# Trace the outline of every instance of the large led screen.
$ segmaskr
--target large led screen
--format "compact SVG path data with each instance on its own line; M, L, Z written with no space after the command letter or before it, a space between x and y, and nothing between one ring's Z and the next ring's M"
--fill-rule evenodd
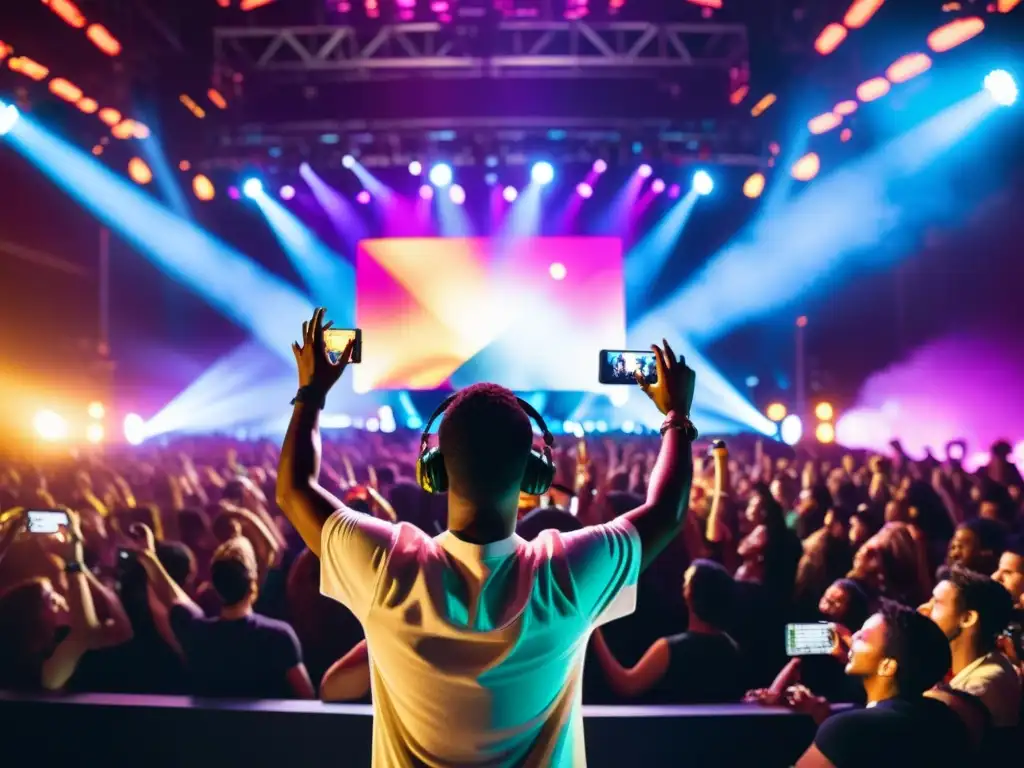
M363 332L363 363L353 366L355 390L457 388L481 381L493 381L517 390L595 390L599 349L624 347L625 317L622 244L617 237L527 237L505 241L488 238L393 238L364 240L358 244L356 317Z

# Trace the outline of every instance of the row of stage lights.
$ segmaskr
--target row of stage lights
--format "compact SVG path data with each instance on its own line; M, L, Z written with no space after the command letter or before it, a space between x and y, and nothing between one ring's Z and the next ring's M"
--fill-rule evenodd
M799 414L789 413L788 408L782 402L773 402L765 410L766 417L778 426L780 440L789 445L795 445L801 441L804 435L804 427L803 420ZM836 438L835 423L835 408L830 402L822 401L816 404L814 411L814 416L817 421L814 433L815 440L821 444L833 444Z
M73 433L72 424L66 417L54 410L46 409L36 413L33 424L36 435L42 442L55 444L73 442L78 442L78 437ZM103 444L108 438L105 422L106 409L101 402L96 401L89 404L86 410L88 421L85 425L83 435L86 442L95 445ZM145 422L139 414L130 413L123 418L122 429L124 440L131 445L140 445L145 438Z
M450 200L457 205L462 205L466 200L466 190L456 182L452 166L443 162L432 165L426 175L427 182L420 186L419 193L420 199L429 200L434 197L435 189L446 190ZM551 163L543 160L531 165L530 174L531 182L541 187L550 185L555 180L555 170ZM700 169L692 175L691 188L696 195L707 196L714 191L714 180L706 170ZM257 197L265 192L263 183L258 177L249 177L241 184L241 195L251 199ZM672 198L680 197L681 189L678 184L668 185L662 178L654 178L650 184L650 191L655 194L667 193ZM594 193L593 181L582 181L576 185L576 194L588 200ZM507 185L502 190L502 198L510 204L519 197L519 191L515 186ZM293 199L296 193L295 187L286 183L278 191L279 196L286 201ZM651 164L643 163L634 172L643 179L649 179L654 173ZM606 161L599 159L592 164L592 176L599 176L609 169ZM423 176L424 168L421 162L414 160L408 166L409 173L415 177ZM368 189L363 189L355 196L358 203L367 204L373 199ZM352 155L345 155L342 161L344 168L352 169L357 161ZM485 182L490 186L495 186L498 182L497 174L489 171L485 176ZM231 188L228 195L234 198L240 197L237 188Z

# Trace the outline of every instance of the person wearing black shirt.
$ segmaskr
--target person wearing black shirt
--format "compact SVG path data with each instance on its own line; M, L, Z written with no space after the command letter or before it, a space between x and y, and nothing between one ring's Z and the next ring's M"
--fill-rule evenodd
M689 613L689 631L656 640L634 667L626 669L616 660L599 630L593 634L594 651L613 691L620 696L632 698L647 694L648 699L661 703L689 704L738 702L744 691L744 670L740 651L734 640L721 629L730 619L734 584L732 577L721 565L712 561L697 559L684 575L684 597Z
M919 765L931 768L960 767L970 764L971 744L967 728L959 716L943 702L923 694L942 680L951 663L948 641L932 621L914 611L889 601L883 601L880 609L852 636L846 673L861 679L867 699L867 707L831 716L820 725L813 743L796 764L797 768L841 768Z
M152 532L143 528L146 545L139 557L157 597L168 606L171 627L184 652L194 694L205 697L236 698L314 698L314 689L302 660L300 645L294 631L288 624L255 613L252 608L258 596L258 571L254 550L247 539L235 536L216 549L211 567L211 582L223 605L218 618L206 618L200 609L169 576L153 553Z

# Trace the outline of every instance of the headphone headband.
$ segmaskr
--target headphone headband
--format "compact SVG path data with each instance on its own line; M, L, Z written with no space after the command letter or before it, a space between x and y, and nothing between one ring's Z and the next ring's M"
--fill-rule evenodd
M523 411L536 422L541 431L545 454L548 459L552 458L551 449L554 439L541 415L527 402L517 396L516 400ZM430 430L433 424L447 409L459 393L455 393L445 398L435 409L426 423L421 436L421 453L425 450L429 441Z

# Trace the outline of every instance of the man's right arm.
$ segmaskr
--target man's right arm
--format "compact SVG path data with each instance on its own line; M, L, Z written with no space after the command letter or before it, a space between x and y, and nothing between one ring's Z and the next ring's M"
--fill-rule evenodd
M636 529L640 539L642 551L641 570L645 569L679 532L682 526L689 498L693 473L692 448L685 429L672 427L667 430L663 438L659 455L650 476L646 504L624 515ZM670 422L674 419L670 413Z

